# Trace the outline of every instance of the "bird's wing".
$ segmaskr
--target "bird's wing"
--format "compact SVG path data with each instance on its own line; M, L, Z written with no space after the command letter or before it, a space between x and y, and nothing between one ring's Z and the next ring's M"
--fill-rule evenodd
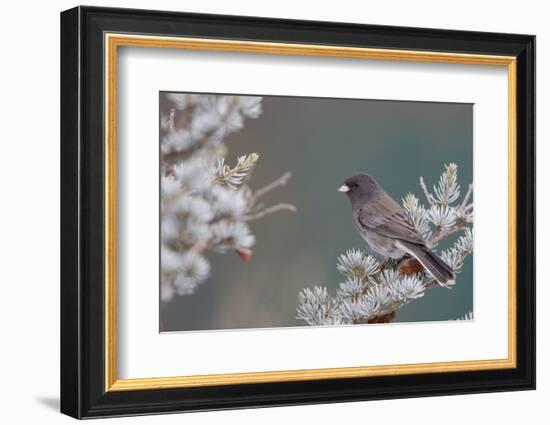
M402 208L392 199L386 194L382 194L380 198L375 202L371 202L368 206L360 209L357 218L360 225L370 231L380 235L417 244L425 244L424 240L407 218Z

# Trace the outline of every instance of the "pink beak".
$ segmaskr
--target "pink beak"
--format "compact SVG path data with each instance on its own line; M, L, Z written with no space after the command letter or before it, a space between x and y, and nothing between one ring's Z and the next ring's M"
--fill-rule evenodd
M348 186L345 184L341 186L338 190L340 192L344 192L344 193L349 191L350 190L349 186Z

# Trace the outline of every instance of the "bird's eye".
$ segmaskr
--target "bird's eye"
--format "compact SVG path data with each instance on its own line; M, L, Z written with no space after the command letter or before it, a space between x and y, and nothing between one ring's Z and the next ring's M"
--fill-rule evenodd
M356 182L353 186L356 188L360 187L359 186L358 182L357 184Z

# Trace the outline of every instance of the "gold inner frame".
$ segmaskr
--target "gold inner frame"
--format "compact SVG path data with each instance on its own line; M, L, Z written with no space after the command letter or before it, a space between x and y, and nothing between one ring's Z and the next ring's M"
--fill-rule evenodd
M512 56L503 56L383 49L244 41L136 35L105 33L105 47L105 241L105 391L119 391L244 384L397 375L505 369L516 367L516 253L517 249L516 214L516 58ZM121 379L117 379L116 270L117 261L116 222L116 182L117 64L117 48L121 46L240 52L272 54L333 57L420 62L502 66L507 67L508 77L508 357L504 359L351 367L243 373Z

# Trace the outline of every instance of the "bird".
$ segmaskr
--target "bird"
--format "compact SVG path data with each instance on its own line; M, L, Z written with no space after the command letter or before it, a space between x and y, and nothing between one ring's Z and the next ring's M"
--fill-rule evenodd
M427 246L426 242L407 217L402 207L389 196L373 177L367 174L361 173L347 178L338 190L346 194L351 203L353 218L357 230L373 251L386 258L399 259L409 255L417 260L427 272L435 278L442 285L455 280L455 274L451 267L440 258Z

